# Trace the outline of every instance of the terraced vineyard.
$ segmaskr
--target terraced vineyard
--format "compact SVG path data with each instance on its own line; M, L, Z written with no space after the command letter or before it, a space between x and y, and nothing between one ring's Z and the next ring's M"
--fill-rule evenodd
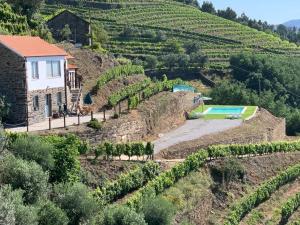
M138 57L143 58L149 55L153 55L158 56L168 54L165 41L156 41L151 38L144 37L122 38L120 35L125 26L130 25L141 30L149 30L154 32L163 31L168 38L176 39L183 44L190 40L195 40L201 43L202 50L209 58L209 66L213 68L223 68L228 66L228 60L230 55L241 51L254 51L260 54L280 54L288 56L300 55L300 50L297 46L272 35L252 29L242 25L201 11L195 7L190 6L175 2L166 1L162 2L157 0L147 2L129 1L136 4L118 9L104 10L92 8L90 10L92 20L96 23L101 23L109 33L110 39L105 47L111 52L132 58ZM51 5L45 5L43 12L45 16L49 17L62 7ZM89 10L83 7L79 8L68 6L64 6L84 17L88 18Z

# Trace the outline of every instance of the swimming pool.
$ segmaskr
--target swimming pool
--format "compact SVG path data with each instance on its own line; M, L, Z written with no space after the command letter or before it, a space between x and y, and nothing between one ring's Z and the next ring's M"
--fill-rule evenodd
M246 111L246 107L211 107L207 109L203 114L207 114L222 115L237 115L242 114Z

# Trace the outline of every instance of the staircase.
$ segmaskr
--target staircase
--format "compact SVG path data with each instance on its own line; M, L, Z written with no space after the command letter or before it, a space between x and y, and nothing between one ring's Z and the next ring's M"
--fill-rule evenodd
M79 89L74 89L70 90L71 96L71 100L72 106L70 111L72 112L70 113L74 113L75 111L75 114L77 110L77 106L80 104L80 100L82 92L82 87Z

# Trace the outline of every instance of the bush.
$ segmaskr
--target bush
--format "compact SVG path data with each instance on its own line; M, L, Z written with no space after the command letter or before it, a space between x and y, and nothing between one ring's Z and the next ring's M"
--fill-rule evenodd
M74 135L67 135L66 137L50 136L44 137L45 141L54 145L55 149L53 154L54 160L54 165L55 165L53 170L51 170L50 177L51 182L73 182L79 180L80 164L78 158L79 154L79 150L82 146L82 143L80 139Z
M40 207L40 209L38 213L38 224L41 225L67 225L69 221L67 216L63 210L58 207L52 202L50 201L45 201Z
M0 188L0 224L7 225L38 225L38 220L37 211L35 207L24 205L22 196L24 192L23 190L17 190L13 191L10 185L5 185Z
M152 199L148 199L144 204L142 210L145 220L148 225L170 225L171 223L172 218L175 213L175 209L173 205L169 202L163 198L159 197L159 198Z
M114 205L109 207L104 210L103 219L103 221L98 224L103 225L146 225L148 224L144 221L143 216L130 209L126 207Z
M281 212L281 223L279 224L287 224L288 221L291 216L300 206L300 192L294 196L290 197L284 204L282 207Z
M69 224L75 225L84 224L88 222L92 222L97 213L99 209L98 204L87 187L81 183L75 183L73 184L69 183L64 184L59 184L55 185L54 190L54 195L53 200L59 207L65 211L70 221Z
M13 189L20 189L24 190L24 198L25 202L31 204L37 202L38 200L47 196L48 188L48 180L49 176L47 172L44 172L40 166L34 162L30 162L20 159L18 159L11 155L8 155L1 160L0 161L0 183L9 184L11 185Z
M10 147L10 149L14 154L14 155L22 158L29 161L34 161L41 165L44 170L51 170L54 166L53 152L55 151L54 146L49 143L43 141L40 137L36 136L23 136L19 137L14 141Z
M97 120L99 119L94 118L91 120L90 121L87 125L87 126L96 130L101 130L102 128L102 123Z

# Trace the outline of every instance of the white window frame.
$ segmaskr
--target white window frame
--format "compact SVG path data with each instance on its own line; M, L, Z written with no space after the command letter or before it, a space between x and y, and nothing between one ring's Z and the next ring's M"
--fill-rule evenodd
M35 111L39 111L39 97L40 96L36 95L34 96L33 97L33 110Z
M39 79L39 66L37 61L33 61L32 63L31 61L31 75L32 79L37 80L35 79Z
M50 78L61 77L61 65L59 60L54 60L56 61L52 60L54 61L47 61L46 63L47 77ZM53 65L56 64L57 62L58 68L58 74L54 74ZM51 71L48 70L48 65L50 64Z

